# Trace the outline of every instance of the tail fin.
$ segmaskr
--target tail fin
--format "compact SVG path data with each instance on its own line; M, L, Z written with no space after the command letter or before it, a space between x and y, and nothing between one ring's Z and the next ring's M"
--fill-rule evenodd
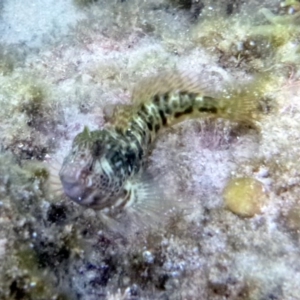
M250 83L244 86L230 87L226 89L219 95L217 97L220 101L220 105L219 114L217 117L223 118L242 123L253 124L261 118L263 110L262 101L266 96L270 83L268 76L260 76Z

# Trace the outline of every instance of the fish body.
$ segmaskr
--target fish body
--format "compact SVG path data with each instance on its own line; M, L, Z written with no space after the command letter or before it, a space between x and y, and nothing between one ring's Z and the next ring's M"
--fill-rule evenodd
M79 134L74 139L70 153L65 159L61 168L59 175L65 194L74 201L81 205L110 212L112 215L120 213L127 208L142 210L153 206L159 209L163 200L158 189L148 177L143 176L147 158L159 133L165 128L189 118L207 117L224 118L236 121L252 119L257 111L255 102L236 97L232 99L227 97L215 98L205 95L196 84L180 76L174 76L152 79L140 84L133 97L133 104L117 109L113 114L111 124L100 130L90 131L86 128Z

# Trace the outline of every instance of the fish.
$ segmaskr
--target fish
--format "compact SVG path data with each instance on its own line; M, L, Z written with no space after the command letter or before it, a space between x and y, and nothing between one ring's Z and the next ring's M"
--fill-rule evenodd
M187 119L202 118L222 118L237 122L255 122L259 115L257 95L248 91L235 93L227 91L217 97L208 95L195 77L190 77L178 72L174 72L151 77L143 80L137 85L133 92L131 104L127 105L117 106L110 117L110 121L102 129L91 131L86 127L74 139L69 153L64 159L59 174L60 181L65 195L78 204L84 207L102 211L109 219L117 218L125 212L131 212L143 219L147 217L160 220L162 211L173 206L172 201L164 201L164 185L158 184L164 175L157 179L147 173L147 162L158 136L167 128Z

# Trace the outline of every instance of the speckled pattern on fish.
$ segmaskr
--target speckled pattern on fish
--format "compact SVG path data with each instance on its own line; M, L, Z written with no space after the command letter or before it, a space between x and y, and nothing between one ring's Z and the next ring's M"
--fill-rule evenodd
M120 214L126 208L142 210L154 199L158 206L164 201L151 180L143 175L145 168L145 163L150 151L157 136L165 127L171 126L188 118L208 117L229 119L235 121L250 121L257 117L257 101L252 97L247 98L234 96L230 97L226 94L219 98L208 97L201 90L196 81L177 74L154 77L143 81L137 86L133 95L132 105L117 107L113 114L111 123L101 130L91 131L87 128L75 137L70 153L65 159L59 174L63 189L65 194L74 201L84 206L90 207L108 212L112 215Z

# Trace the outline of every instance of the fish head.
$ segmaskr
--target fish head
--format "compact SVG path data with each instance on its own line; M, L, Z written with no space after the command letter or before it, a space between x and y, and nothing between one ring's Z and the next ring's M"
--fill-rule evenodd
M90 132L86 127L81 133L76 136L73 142L71 150L64 160L59 175L65 195L77 203L81 205L98 209L102 209L112 205L111 199L115 197L120 191L123 182L115 173L116 169L112 165L109 158L112 146L112 139L108 131L104 130Z

